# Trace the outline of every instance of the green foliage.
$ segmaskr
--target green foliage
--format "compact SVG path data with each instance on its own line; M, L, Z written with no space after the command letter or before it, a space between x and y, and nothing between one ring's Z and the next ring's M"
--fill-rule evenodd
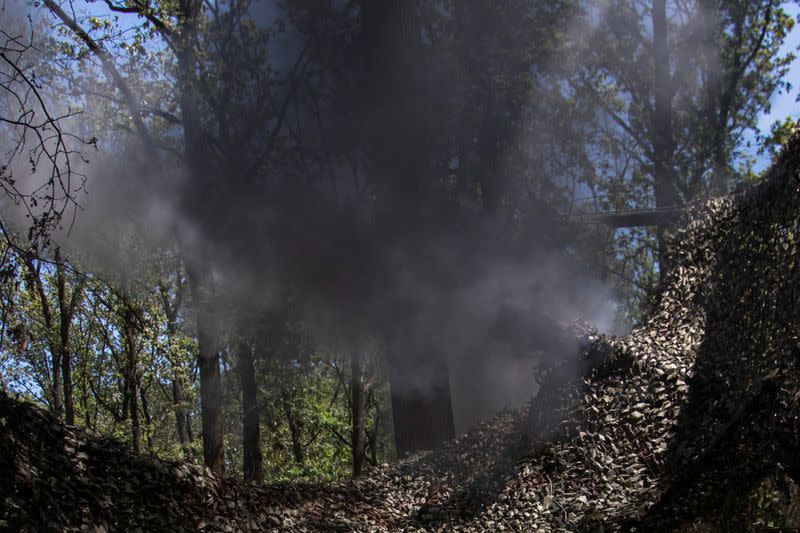
M502 5L427 0L419 4L425 61L436 105L429 132L431 189L457 199L461 215L504 229L498 233L512 251L526 253L541 212L610 211L653 206L657 139L652 114L659 80L655 79L651 2L610 1L601 15L595 2L513 0ZM86 134L112 126L101 143L110 151L130 145L136 118L142 119L164 155L165 166L183 168L185 119L196 119L225 166L224 174L255 174L258 185L283 172L291 178L325 176L343 160L358 159L361 127L343 119L343 127L320 126L319 136L336 136L337 155L327 154L315 144L303 145L296 131L231 139L231 123L279 124L289 103L312 102L316 120L326 113L354 116L346 102L359 68L346 69L358 37L358 14L353 3L288 2L280 8L286 17L270 28L261 27L225 2L202 8L193 46L200 94L198 116L183 116L178 69L181 5L171 1L114 3L119 9L80 18L88 34L106 49L142 108L142 117L132 117L109 74L94 64L91 48L64 25L57 25L46 48L55 56L37 74L68 97L65 104L84 111ZM182 286L187 275L175 251L147 247L135 230L122 236L113 268L100 268L89 258L71 257L67 263L83 272L68 276L65 294L59 294L57 269L46 258L31 258L9 246L2 252L0 366L3 387L54 410L57 402L60 302L77 297L69 332L76 423L131 443L135 437L132 409L141 411L142 448L162 458L196 460L201 457L196 303ZM745 141L778 91L791 89L785 77L793 56L778 53L794 23L777 1L669 2L668 38L672 145L668 164L680 204L724 191L728 185L756 179ZM252 324L262 452L267 479L340 479L349 475L351 464L351 346L337 351L324 345L299 311L289 312L273 302L244 311L215 294L230 317L245 313ZM636 322L646 315L660 277L654 228L613 230L566 227L552 241L580 244L580 258L614 286L624 319ZM219 350L223 359L225 455L229 473L242 473L242 389L237 377L236 319L219 318ZM389 393L383 354L375 348L365 362L368 462L377 463L393 457ZM297 89L277 81L271 59L273 37L289 27L309 44ZM794 127L789 119L775 124L763 144L764 153L774 155ZM770 487L757 490L748 501L769 523L776 492ZM218 178L203 193L213 199L231 183ZM188 442L177 428L181 415L187 419ZM373 206L373 192L365 186L365 212ZM785 247L796 247L794 231L787 230Z
M585 60L570 84L576 99L594 100L599 110L589 141L594 159L594 171L586 181L593 198L587 209L606 210L654 207L655 162L663 156L659 135L667 128L673 145L668 146L668 166L678 205L709 195L726 191L732 185L755 179L747 136L758 135L757 123L761 113L769 110L772 96L791 87L785 76L795 55L779 52L794 22L777 0L754 2L738 0L667 2L667 81L654 78L658 62L652 32L653 2L633 3L622 0L611 2L598 20L588 19L582 28L586 36ZM622 299L634 318L653 292L658 279L655 228L618 231L606 249L608 270L617 280ZM657 87L667 82L671 87L669 124L655 124L654 104ZM763 148L772 154L788 133L789 123L776 125Z
M163 297L176 304L182 268L168 252L137 268L137 278L122 282L123 290L98 275L84 272L68 278L66 297L71 299L73 291L83 291L70 330L75 423L130 443L132 438L127 384L133 375L140 394L136 404L141 413L143 449L163 459L193 460L201 456L198 393L195 364L197 350L190 299L185 295L172 328L163 305ZM349 365L340 358L319 350L300 322L292 321L285 313L267 312L254 320L261 345L256 367L262 430L262 445L266 477L271 480L310 479L340 479L348 476L351 468L349 382ZM0 375L4 389L15 392L43 406L53 409L53 350L57 348L58 332L46 326L45 309L59 309L55 267L47 261L33 260L34 271L28 271L16 250L8 247L4 256L6 262L2 284L2 335L0 339ZM367 422L374 449L367 456L377 463L392 457L388 389L379 352L370 358ZM223 369L226 385L226 460L231 474L241 473L241 400L235 358L229 358ZM176 430L176 414L179 410L188 414L194 438L191 443L182 443ZM131 375L126 358L128 326L135 330L136 369ZM177 378L182 384L182 401L176 404L172 386ZM41 302L36 280L41 281L45 303Z
M759 148L759 154L768 154L774 159L778 156L781 150L796 129L798 125L797 121L791 117L787 117L782 121L775 121L772 125L769 134L765 136L761 141L761 145Z

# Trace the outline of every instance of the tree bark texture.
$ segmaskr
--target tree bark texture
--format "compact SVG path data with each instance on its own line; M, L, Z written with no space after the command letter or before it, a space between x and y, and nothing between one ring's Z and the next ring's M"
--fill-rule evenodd
M653 171L655 208L673 207L679 204L675 184L673 162L675 148L672 128L673 86L669 58L668 25L666 0L654 0L652 7L654 76L655 98L652 119ZM659 267L662 277L669 268L664 235L669 226L662 225L658 226L658 253Z
M351 440L352 462L352 473L354 477L360 475L365 465L366 453L365 388L361 354L354 350L351 361L351 407L352 429Z
M200 382L201 416L202 425L204 464L216 475L224 475L223 420L223 404L222 385L219 356L217 349L213 322L202 306L198 313L198 359Z
M425 85L423 52L417 2L409 0L361 0L362 44L365 63L365 77L362 89L371 114L366 117L362 143L371 163L370 178L378 191L379 225L389 241L407 242L426 230L427 222L439 214L430 194L432 177L427 117L420 105L430 101ZM433 447L454 435L447 362L437 350L422 356L402 351L411 347L398 345L392 351L390 358L390 382L396 442L398 453ZM407 362L422 359L427 376L432 381L419 388L407 371Z
M173 343L178 331L178 317L183 301L183 296L186 289L186 282L179 269L175 270L175 293L173 298L167 286L163 283L159 284L159 293L163 310L167 320L167 341L168 357L172 370L172 401L175 414L177 436L186 458L192 457L189 445L192 441L189 417L184 406L183 379L179 363L173 360L171 351Z
M238 365L240 384L242 392L243 426L243 467L245 480L259 482L263 480L263 473L259 414L258 405L253 352L253 344L245 339L241 339L238 348L239 361Z
M407 359L414 351L400 351L406 358L402 359L396 355L390 355L391 400L396 447L398 455L426 449L433 449L455 436L450 391L448 364L443 356L434 349L430 349L428 358L424 358L425 352L413 354L414 360Z
M224 475L223 418L223 401L220 362L217 343L217 330L211 294L213 289L209 267L202 260L209 252L206 246L194 246L188 253L187 268L194 302L197 307L197 333L204 463L216 476ZM181 3L180 41L177 50L179 99L183 126L185 160L195 182L195 190L200 192L188 195L185 206L190 216L200 218L212 207L214 184L219 183L208 160L208 154L204 148L203 131L198 104L199 81L197 77L197 55L195 45L197 38L197 27L202 5L198 0L189 0Z
M131 437L134 453L141 453L141 421L139 409L138 356L138 348L135 313L130 304L126 300L123 318L123 331L125 342L125 352L126 358L125 381L127 391L128 409L131 426Z
M65 423L71 425L75 425L75 412L74 408L70 335L71 320L76 300L74 295L71 302L67 302L66 279L60 248L55 250L57 296L59 309L59 345L61 369L54 369L54 373L61 372L62 377ZM78 286L77 291L82 290Z

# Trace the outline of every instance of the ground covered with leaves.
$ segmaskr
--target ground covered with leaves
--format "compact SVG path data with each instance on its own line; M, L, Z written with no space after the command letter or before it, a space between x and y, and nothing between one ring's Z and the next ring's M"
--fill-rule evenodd
M0 395L0 525L12 529L280 531L507 531L708 530L753 529L790 525L800 513L796 483L800 480L800 197L800 136L796 135L761 183L693 206L673 240L671 267L658 304L647 323L626 337L597 337L575 361L565 361L563 373L557 367L529 409L503 413L436 451L417 455L371 470L358 480L324 484L303 483L256 485L212 477L198 467L132 455L124 445L84 430L60 425L51 416L31 406ZM580 378L570 379L576 366L586 370Z

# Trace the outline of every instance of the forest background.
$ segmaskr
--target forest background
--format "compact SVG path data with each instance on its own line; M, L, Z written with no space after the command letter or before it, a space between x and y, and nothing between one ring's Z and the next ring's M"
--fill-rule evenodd
M221 0L44 2L6 4L0 16L2 242L0 283L0 387L47 408L66 422L128 441L133 449L166 458L204 462L212 471L251 479L342 478L401 454L434 446L503 407L521 405L534 394L550 368L575 347L563 328L583 318L607 333L619 333L636 326L652 304L661 273L669 268L668 224L616 228L596 223L593 213L652 208L665 211L757 179L795 123L797 2L728 0L282 1Z

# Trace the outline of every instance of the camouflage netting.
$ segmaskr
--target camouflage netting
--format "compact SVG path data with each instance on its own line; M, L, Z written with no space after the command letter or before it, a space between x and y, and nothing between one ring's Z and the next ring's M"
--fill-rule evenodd
M0 524L29 529L60 528L170 530L383 531L534 531L671 530L733 517L725 527L754 528L754 524L731 514L750 504L741 499L768 480L800 480L800 273L800 134L795 136L763 181L731 195L693 206L674 239L673 262L656 310L644 326L622 338L600 337L581 354L590 370L584 379L548 383L529 409L503 413L440 449L371 470L360 480L329 484L251 485L209 477L199 469L131 455L120 445L74 428L63 428L44 413L0 395L0 469L5 481L0 489Z

